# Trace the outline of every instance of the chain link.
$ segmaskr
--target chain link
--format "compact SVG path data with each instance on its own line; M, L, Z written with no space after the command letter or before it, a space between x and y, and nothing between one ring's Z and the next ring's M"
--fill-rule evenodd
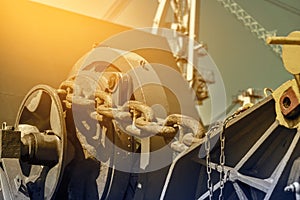
M107 120L115 120L120 129L134 136L142 138L156 135L164 137L166 141L171 141L177 133L177 125L183 125L189 128L193 132L192 139L188 132L184 134L188 136L184 138L188 141L186 145L183 141L179 142L187 148L193 143L203 141L198 139L203 137L205 130L202 122L194 119L190 117L178 114L171 114L165 119L159 119L154 117L154 112L151 107L141 102L133 100L129 100L120 106L113 105L111 93L97 89L94 95L94 99L88 99L78 96L74 97L74 81L70 80L67 80L62 83L57 91L63 96L62 100L67 108L71 109L73 103L77 104L88 105L95 104L95 111L90 114L92 118L100 122ZM80 90L78 93L81 94Z
M206 170L208 178L207 181L207 187L209 191L209 199L212 199L213 197L213 186L211 177L212 169L217 170L217 165L213 166L210 159L211 141L210 143L211 137L215 137L218 133L223 131L223 123L217 122L206 132L205 137L205 141L204 146L205 144L206 158ZM225 163L225 160L224 161ZM214 167L216 168L213 168Z
M208 178L207 179L207 186L209 193L209 199L211 200L213 197L213 186L211 177L212 169L219 171L219 177L220 189L219 200L224 199L223 194L224 185L229 172L226 175L225 170L225 159L226 161L225 154L225 132L226 126L230 120L231 120L237 116L236 112L234 114L225 119L223 123L218 123L218 122L207 131L205 135L205 141L204 146L205 144L206 158L206 170ZM219 166L216 164L214 169L213 163L211 163L210 157L211 143L210 141L212 136L213 138L219 132L220 148ZM220 170L217 169L219 168L220 166Z
M213 197L213 186L211 178L211 173L212 171L210 159L210 141L211 131L208 131L206 134L205 144L206 156L206 170L208 178L207 179L207 187L209 191L209 199L211 200Z
M219 200L224 200L223 193L224 186L226 179L225 175L226 176L224 168L225 164L225 133L226 127L229 121L230 121L235 118L238 114L239 113L234 113L225 119L223 125L222 130L220 133L220 155L219 159L221 170L219 174L220 188Z
M219 163L220 161L221 170L219 174L220 176L220 189L219 200L222 200L223 198L224 179L225 174L224 173L225 157L225 134L224 132L226 124L224 124L222 131L220 133L220 154Z

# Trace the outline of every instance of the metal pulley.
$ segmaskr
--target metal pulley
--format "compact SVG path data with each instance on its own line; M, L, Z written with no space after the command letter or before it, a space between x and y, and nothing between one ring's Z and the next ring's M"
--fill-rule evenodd
M63 109L60 99L56 91L50 87L45 85L37 85L27 94L20 107L15 124L15 130L2 130L1 133L2 140L8 132L13 140L4 140L1 145L2 155L1 154L3 169L6 177L7 187L3 189L11 192L5 195L7 199L53 199L63 174L63 170L66 164L66 147L67 143L66 132L66 128ZM12 149L12 145L19 147ZM1 182L6 182L2 178ZM4 145L6 143L10 144Z

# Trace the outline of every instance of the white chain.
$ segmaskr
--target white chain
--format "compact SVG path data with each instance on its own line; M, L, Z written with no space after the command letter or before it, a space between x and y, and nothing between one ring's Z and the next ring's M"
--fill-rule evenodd
M226 119L225 120L222 124L217 124L210 129L206 134L205 141L206 161L206 170L208 178L207 181L207 187L209 191L209 199L211 200L213 197L213 186L211 177L212 169L212 164L210 160L210 150L211 146L210 141L212 135L214 138L214 133L219 130L220 126L222 126L222 129L219 134L220 140L220 154L219 161L221 169L220 172L220 176L219 180L220 184L220 189L219 200L224 199L223 194L224 184L226 179L225 175L226 176L224 168L225 164L225 129L228 122L236 116L237 115L233 114ZM216 165L216 169L218 168Z
M210 139L211 131L209 130L206 134L205 146L206 154L206 169L208 178L207 181L207 187L209 190L209 199L211 200L213 196L213 186L211 178L211 175L212 169L210 165L211 165L210 158Z
M225 146L225 136L224 131L226 127L226 123L224 123L222 131L220 133L220 156L219 160L221 168L221 170L219 174L220 174L220 189L219 200L222 200L223 198L224 179L225 177L224 171L225 159L225 150L224 152Z
M219 200L223 200L224 199L223 194L224 184L226 179L226 175L224 171L225 161L225 130L227 125L229 121L236 117L237 116L236 112L225 119L222 130L220 133L220 156L219 160L221 168L220 175L220 189Z

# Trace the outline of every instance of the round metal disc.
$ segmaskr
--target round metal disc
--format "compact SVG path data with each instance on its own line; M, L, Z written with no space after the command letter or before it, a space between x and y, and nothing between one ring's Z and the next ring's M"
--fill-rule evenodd
M58 137L60 141L58 149L59 155L59 159L57 164L51 168L40 165L32 165L26 162L19 162L24 177L25 183L31 182L34 183L38 178L44 180L44 199L51 199L53 196L61 179L64 166L67 137L66 134L66 127L63 112L62 104L56 90L46 85L38 85L33 88L30 91L25 97L19 109L15 125L16 129L21 131L22 136L29 133L32 131L36 132L37 131L41 133L47 130L51 130Z

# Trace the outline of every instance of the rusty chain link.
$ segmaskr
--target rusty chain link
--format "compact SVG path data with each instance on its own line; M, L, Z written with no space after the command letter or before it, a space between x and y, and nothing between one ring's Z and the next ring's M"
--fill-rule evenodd
M176 141L171 144L171 148L177 152L181 152L187 149L194 143L200 143L204 142L203 138L206 132L202 123L202 122L195 119L191 117L179 114L171 114L166 118L164 123L168 126L171 126L179 130L179 135Z
M104 120L114 120L118 128L130 135L141 138L148 137L156 135L164 137L166 141L171 141L177 133L180 127L184 130L183 133L179 134L179 141L172 142L171 147L174 150L178 152L182 152L194 143L203 142L203 138L205 131L202 122L190 117L179 114L171 114L165 119L155 118L153 109L144 103L134 100L130 100L120 106L113 105L111 93L109 93L99 89L98 88L94 94L94 99L77 96L74 95L74 81L68 80L63 82L57 92L65 97L62 100L65 104L67 108L71 108L73 103L83 105L95 104L95 111L91 113L91 117L101 122Z
M60 96L62 96L61 99L62 97L62 102L65 103L66 108L69 108L70 109L72 105L73 88L73 86L74 82L70 80L67 80L62 83L57 91Z

